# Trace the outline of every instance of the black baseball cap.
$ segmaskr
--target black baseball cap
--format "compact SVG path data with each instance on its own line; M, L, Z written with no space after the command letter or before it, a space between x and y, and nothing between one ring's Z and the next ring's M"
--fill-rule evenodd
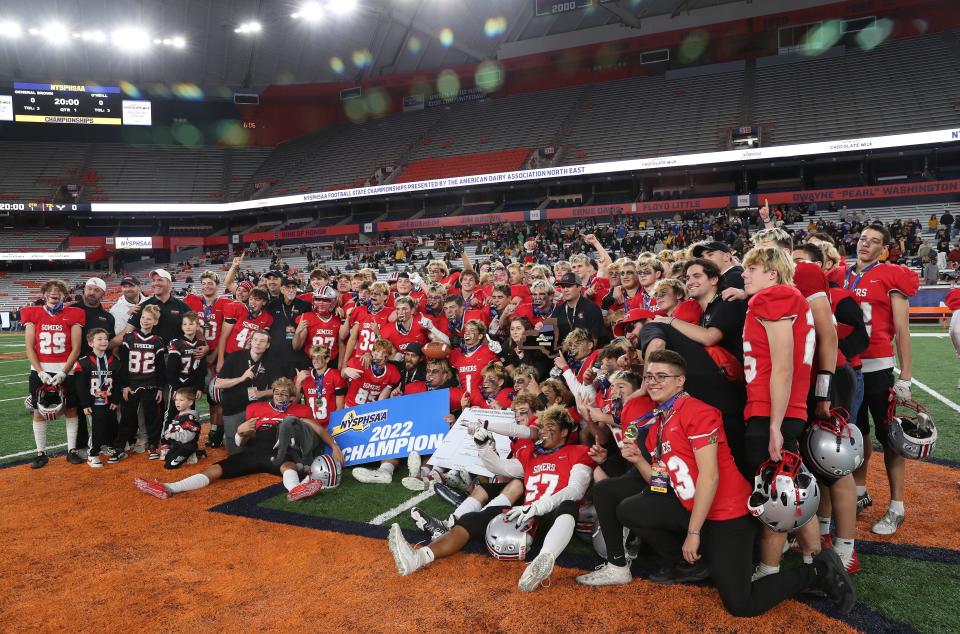
M703 253L708 252L719 251L729 253L733 252L727 243L720 241L712 241L703 244L699 244L693 247L692 253L695 258L702 257Z
M140 286L140 283L136 277L132 276L126 276L121 281L121 286L125 285L129 285Z
M402 352L406 353L408 352L416 354L422 357L423 353L422 345L417 342L411 342L404 348Z
M293 277L282 277L282 286L294 286L299 288L300 285L298 280Z
M283 277L279 271L273 270L271 270L264 273L263 277L267 278L268 277L274 277L281 278Z
M556 282L556 286L562 287L567 286L579 286L580 283L575 274L571 272L567 272L559 278Z

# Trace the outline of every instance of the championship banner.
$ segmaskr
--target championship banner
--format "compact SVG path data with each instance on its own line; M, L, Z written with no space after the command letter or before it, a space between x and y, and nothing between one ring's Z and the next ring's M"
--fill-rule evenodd
M468 408L462 412L456 423L445 436L442 443L427 463L432 466L442 468L464 470L472 474L492 477L496 475L484 467L478 452L478 448L472 437L468 434L467 425L471 422L489 421L494 420L516 424L515 414L510 410L494 410L482 408ZM501 457L506 458L510 451L510 439L500 434L492 434L496 444L496 450Z
M405 458L412 450L425 455L431 453L441 444L450 427L444 419L449 413L449 389L443 389L378 401L334 412L330 416L329 431L343 451L346 467L393 458Z

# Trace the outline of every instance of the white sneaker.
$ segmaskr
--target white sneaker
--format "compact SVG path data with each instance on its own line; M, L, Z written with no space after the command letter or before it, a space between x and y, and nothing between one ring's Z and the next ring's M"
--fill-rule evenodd
M464 491L468 490L470 483L470 478L468 472L461 470L449 470L444 477L444 481L447 486Z
M196 453L192 453L188 458L185 464L190 465L196 464L198 463L198 459Z
M591 586L623 585L632 582L632 575L629 566L617 566L608 562L600 566L592 572L577 576L576 581L581 584Z
M526 568L517 585L521 591L530 592L536 590L545 581L550 577L555 563L555 556L548 552L541 552Z
M87 463L89 467L94 468L102 468L103 465L98 455L92 455L87 458Z
M390 484L392 481L392 475L378 469L377 470L360 467L355 467L352 471L353 477L360 482L365 483Z
M428 490L430 488L432 480L419 477L408 476L401 479L401 483L403 487L411 491L416 491L420 492Z
M417 477L421 475L420 468L421 470L422 461L418 452L414 451L408 455L407 462L407 466L410 476Z
M402 534L399 524L395 523L391 525L388 536L388 541L390 550L394 558L398 573L402 576L407 576L422 567L421 560L417 553L406 541Z
M871 529L873 533L881 535L890 535L895 534L904 520L904 516L889 510Z

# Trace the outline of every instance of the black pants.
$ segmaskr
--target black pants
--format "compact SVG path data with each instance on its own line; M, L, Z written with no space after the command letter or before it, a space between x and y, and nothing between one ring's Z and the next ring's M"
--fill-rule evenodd
M760 465L770 459L769 450L770 433L769 435L770 418L754 416L747 420L744 438L744 460L738 466L749 484L753 482ZM782 421L780 429L783 440L783 451L799 452L799 443L806 426L806 421L794 418L786 418Z
M176 469L183 465L189 457L197 451L198 445L196 441L186 443L178 442L172 443L165 457L165 469Z
M116 439L118 426L116 411L110 410L108 405L96 406L91 407L92 411L90 416L91 420L91 444L90 455L93 456L99 455L102 446L107 445L113 445ZM78 437L78 448L88 446L85 444L81 444ZM80 416L82 420L84 416L81 410Z
M122 450L126 442L135 443L138 424L138 410L143 406L145 428L147 433L147 443L149 447L158 447L160 440L160 421L161 403L157 403L157 396L161 391L156 387L144 387L130 393L129 399L122 402L121 429L118 438L118 449Z
M887 435L886 418L891 396L890 391L894 384L893 369L886 369L878 371L863 373L864 383L864 393L863 402L858 413L857 425L865 437L871 432L870 420L872 416L875 430L875 438L886 447Z
M734 519L721 521L707 520L701 530L700 553L727 611L734 616L745 617L760 615L809 586L814 578L813 565L803 565L751 582L753 567L753 546L760 524L747 515ZM625 525L635 531L649 546L655 550L666 565L684 564L681 549L686 537L690 514L673 493L654 493L649 490L623 503L618 512Z
M607 548L607 560L611 563L618 566L626 565L626 560L623 544L623 524L620 518L618 510L621 505L638 495L647 488L648 484L637 469L631 463L629 471L618 477L611 477L596 483L593 488L593 501L600 524L601 531Z
M486 537L486 529L491 520L512 507L506 506L493 506L474 512L465 514L456 520L456 524L466 529L471 539L484 541ZM537 518L534 540L527 559L532 559L539 553L546 535L559 515L570 515L576 520L578 513L576 502L570 501L564 501L553 511Z

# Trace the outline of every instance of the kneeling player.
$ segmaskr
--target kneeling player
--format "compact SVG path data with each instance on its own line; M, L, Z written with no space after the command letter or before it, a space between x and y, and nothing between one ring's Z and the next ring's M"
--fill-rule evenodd
M440 558L447 557L461 550L470 539L484 539L490 521L503 513L519 527L537 528L533 549L540 552L526 568L517 585L523 591L533 591L550 576L557 556L565 549L575 530L577 511L576 502L582 498L590 483L594 463L587 455L587 446L565 444L575 425L564 407L550 407L539 417L540 445L529 444L519 449L515 459L505 460L495 458L501 462L497 471L514 478L523 478L527 494L524 507L489 506L483 510L461 516L451 530L428 546L415 550L404 539L398 524L392 524L389 534L389 545L399 573L406 576ZM487 429L479 429L475 436L484 454L493 441ZM488 457L484 455L484 462L488 465Z
M248 406L246 412L247 420L237 428L237 446L246 446L246 451L231 455L202 472L179 481L166 484L138 477L133 480L136 488L142 492L164 500L173 494L204 488L220 478L227 479L258 473L268 473L281 476L288 491L288 500L300 499L319 491L318 481L307 477L301 482L296 462L288 459L278 461L274 459L275 448L281 423L298 420L310 427L320 438L324 444L336 450L336 444L330 435L313 420L309 407L301 404L290 404L294 391L293 382L286 378L280 378L273 382L273 400L269 402L257 402Z

